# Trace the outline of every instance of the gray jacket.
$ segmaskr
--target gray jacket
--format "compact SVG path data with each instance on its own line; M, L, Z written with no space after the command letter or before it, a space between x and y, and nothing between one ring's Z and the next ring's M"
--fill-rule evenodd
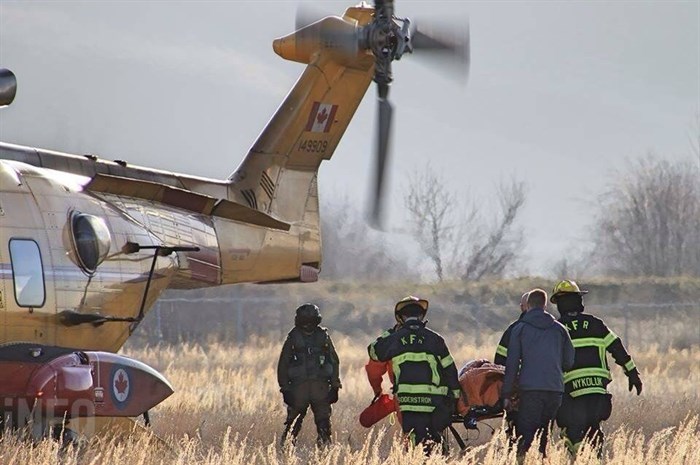
M514 392L517 379L517 390L522 391L536 390L560 392L564 392L563 372L568 370L574 365L574 349L568 331L552 315L540 308L528 310L520 321L513 328L508 347L504 383L501 397L507 398Z

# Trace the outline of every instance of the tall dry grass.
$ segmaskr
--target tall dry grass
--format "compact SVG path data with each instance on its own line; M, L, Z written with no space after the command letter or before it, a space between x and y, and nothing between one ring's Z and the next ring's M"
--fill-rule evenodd
M426 460L419 451L404 451L397 425L392 426L387 420L371 429L362 429L357 420L358 414L373 398L364 374L366 339L337 338L336 345L341 358L343 389L333 412L334 446L319 452L314 446L315 433L311 412L307 418L297 448L280 448L278 444L285 410L276 383L276 363L282 341L255 340L244 347L216 344L205 346L187 345L129 349L126 353L162 371L175 387L176 393L152 412L153 429L162 441L140 432L125 437L109 435L93 439L77 448L62 450L53 440L31 445L7 434L0 445L0 464L44 465L51 464L115 464L142 465L165 464L354 464L420 464L455 463L496 465L515 462L496 421L491 421L497 432L493 436L485 426L478 438L472 434L469 449L464 455L454 450L448 458L432 457ZM660 353L656 347L634 354L645 384L642 397L628 393L626 379L618 368L613 369L614 412L605 428L608 433L604 462L612 464L640 464L645 463L700 464L700 428L697 415L700 410L700 397L697 386L700 381L700 348ZM494 334L482 348L456 336L448 339L455 359L463 362L475 358L491 358L496 339ZM546 463L567 463L569 459L561 441L553 438ZM591 451L583 449L576 464L599 463ZM541 463L536 451L527 458L527 463Z

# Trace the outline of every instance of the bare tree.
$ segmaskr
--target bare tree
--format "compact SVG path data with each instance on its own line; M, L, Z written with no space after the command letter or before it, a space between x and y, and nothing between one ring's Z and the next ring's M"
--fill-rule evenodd
M467 200L460 202L452 191L447 190L447 182L428 165L411 176L404 200L409 213L413 236L433 264L438 278L442 282L448 270L465 279L480 279L487 276L500 276L515 262L523 242L522 231L516 228L516 220L526 197L524 183L513 180L510 184L503 183L498 189L499 213L488 223L482 219L482 215L475 203Z
M490 226L473 241L470 253L465 264L463 279L468 280L478 280L488 276L502 276L508 267L514 263L518 256L524 241L522 229L517 228L516 220L526 200L526 188L524 183L513 179L508 183L502 183L498 189L498 199L500 211L492 221Z
M444 275L443 255L446 245L453 241L454 225L449 222L454 216L454 211L456 204L454 195L446 190L444 183L428 164L425 169L414 173L409 180L409 189L404 199L406 207L411 215L412 234L433 264L439 281L443 281Z
M613 183L601 199L601 209L596 224L596 252L605 270L623 275L642 276L668 276L689 275L700 276L700 168L689 160L673 161L663 160L651 155L630 163L629 167Z

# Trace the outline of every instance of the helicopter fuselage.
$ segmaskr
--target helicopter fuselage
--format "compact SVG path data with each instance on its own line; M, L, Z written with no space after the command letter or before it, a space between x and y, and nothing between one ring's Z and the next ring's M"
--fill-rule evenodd
M141 308L147 282L149 287L143 306L147 310L166 288L193 288L247 282L301 279L302 263L319 264L319 241L315 242L316 258L308 237L302 248L300 228L296 226L287 231L237 222L225 218L193 212L192 206L178 207L139 198L135 192L122 194L83 190L93 178L8 160L10 150L27 150L5 144L0 169L0 308L3 323L0 329L0 342L21 341L94 350L117 351L133 330L133 321L112 321L99 324L75 324L64 317L66 311L116 318L136 318ZM153 273L149 274L155 251L145 248L163 245L198 247L198 251L179 252L155 258ZM100 245L90 228L82 228L76 218L81 216L92 218L104 225L106 240ZM135 252L124 251L127 243L138 244L143 249ZM100 263L86 264L96 253L104 255ZM309 277L313 281L313 266L307 265L304 269ZM153 184L134 185L134 189L145 189Z

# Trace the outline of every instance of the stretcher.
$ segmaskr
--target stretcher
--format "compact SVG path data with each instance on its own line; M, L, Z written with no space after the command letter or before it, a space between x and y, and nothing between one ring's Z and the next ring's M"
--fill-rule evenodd
M500 418L504 416L504 411L500 405L493 406L484 405L480 406L470 406L465 415L453 414L451 423L448 428L461 450L463 451L467 449L467 441L478 439L479 438L464 438L457 430L456 425L462 425L467 434L471 431L475 431L480 432L479 426L480 422L491 419ZM485 426L491 429L492 435L495 431L494 428L486 423L481 423Z
M457 413L452 416L452 423L448 428L459 446L463 451L467 448L465 440L454 426L462 424L467 433L471 431L479 431L479 423L495 431L488 423L481 423L485 420L502 417L504 413L499 399L504 377L504 367L491 363L485 359L477 359L466 363L459 371L459 378L461 393L457 403Z
M503 383L505 367L491 363L485 359L477 359L467 363L458 371L458 378L460 385L460 396L457 400L454 413L451 418L451 423L448 427L460 448L464 451L467 447L464 437L457 430L456 425L462 425L466 432L473 431L479 432L479 423L489 428L494 432L494 428L483 421L500 417L504 415L500 400L500 394ZM371 404L360 414L359 420L362 425L368 428L399 409L394 397L387 394L376 395Z

